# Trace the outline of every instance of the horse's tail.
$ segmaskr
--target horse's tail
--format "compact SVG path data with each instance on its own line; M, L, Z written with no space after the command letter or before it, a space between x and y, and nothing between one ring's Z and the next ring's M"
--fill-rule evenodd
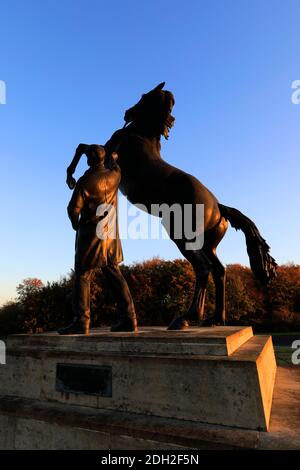
M219 204L219 208L222 216L230 222L231 226L237 230L241 229L244 233L246 239L247 251L249 256L251 269L256 277L265 285L269 284L276 275L276 270L277 264L273 257L269 253L270 248L254 223L246 216L236 209Z

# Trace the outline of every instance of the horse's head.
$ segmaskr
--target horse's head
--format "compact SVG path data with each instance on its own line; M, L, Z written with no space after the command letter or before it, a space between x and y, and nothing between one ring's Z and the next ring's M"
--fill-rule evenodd
M135 122L141 122L156 130L159 134L164 136L167 139L169 135L169 129L173 126L175 119L171 114L172 109L175 103L174 97L172 93L163 89L165 82L163 82L149 92L143 95L137 104L125 111L124 119L126 123Z

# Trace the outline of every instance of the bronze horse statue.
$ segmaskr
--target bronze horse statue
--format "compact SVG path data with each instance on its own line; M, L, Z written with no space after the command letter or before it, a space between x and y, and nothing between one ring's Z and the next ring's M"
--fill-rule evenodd
M226 317L225 310L225 269L216 254L216 249L225 234L229 222L236 229L240 229L244 232L252 270L261 283L268 284L276 274L276 263L269 253L269 247L252 221L236 209L220 204L214 195L199 181L193 176L167 163L160 154L160 140L162 135L167 138L175 120L171 114L175 101L172 92L163 90L164 82L149 92L143 95L136 105L127 110L124 115L125 125L122 129L116 131L105 145L108 160L115 150L118 154L118 162L122 172L120 189L132 204L143 204L150 213L152 204L190 204L194 208L198 204L204 205L204 242L201 249L192 250L186 248L187 239L174 237L171 229L169 233L170 237L176 244L183 256L191 263L195 273L195 288L191 305L185 314L172 321L167 329L178 330L187 328L190 321L197 321L200 326L224 325ZM211 272L216 290L216 298L214 316L204 320L204 304L208 277ZM72 175L81 156L84 152L85 144L80 144L67 171L67 183L72 188L76 182Z

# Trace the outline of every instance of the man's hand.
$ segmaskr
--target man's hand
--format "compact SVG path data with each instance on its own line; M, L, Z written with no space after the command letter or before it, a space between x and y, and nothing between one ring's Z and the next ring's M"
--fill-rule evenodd
M74 189L75 185L76 185L76 181L74 177L69 173L67 173L67 178L66 182L68 186L71 190Z
M76 154L80 154L80 156L84 154L87 149L88 145L86 144L81 143L77 146L76 150Z
M76 221L72 222L72 227L76 232L78 230L79 226L79 221L74 222Z
M119 155L115 152L111 153L106 159L107 163L106 164L108 169L112 170L113 169L118 168L117 162L118 156Z

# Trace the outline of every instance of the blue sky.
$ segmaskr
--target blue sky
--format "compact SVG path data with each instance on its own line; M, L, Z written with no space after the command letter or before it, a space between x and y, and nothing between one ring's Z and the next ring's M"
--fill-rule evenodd
M122 126L123 112L159 82L166 81L166 88L173 92L177 101L172 114L177 118L168 142L162 141L162 154L167 161L194 175L213 191L222 203L238 208L254 220L271 246L273 256L281 263L292 261L300 264L299 231L299 135L300 107L291 103L291 82L300 78L300 31L299 27L300 3L296 0L189 0L183 1L93 0L26 1L4 0L1 4L0 52L0 79L5 81L7 88L7 104L0 106L0 151L1 225L0 238L1 256L0 303L15 296L15 286L26 277L39 277L44 281L58 279L73 267L74 235L66 215L66 209L71 193L65 184L65 170L79 142L104 143L116 129ZM123 247L126 263L158 256L171 259L180 255L171 241L124 240ZM224 263L248 263L243 234L230 229L219 248L219 254ZM77 172L77 176L85 169L83 163Z

